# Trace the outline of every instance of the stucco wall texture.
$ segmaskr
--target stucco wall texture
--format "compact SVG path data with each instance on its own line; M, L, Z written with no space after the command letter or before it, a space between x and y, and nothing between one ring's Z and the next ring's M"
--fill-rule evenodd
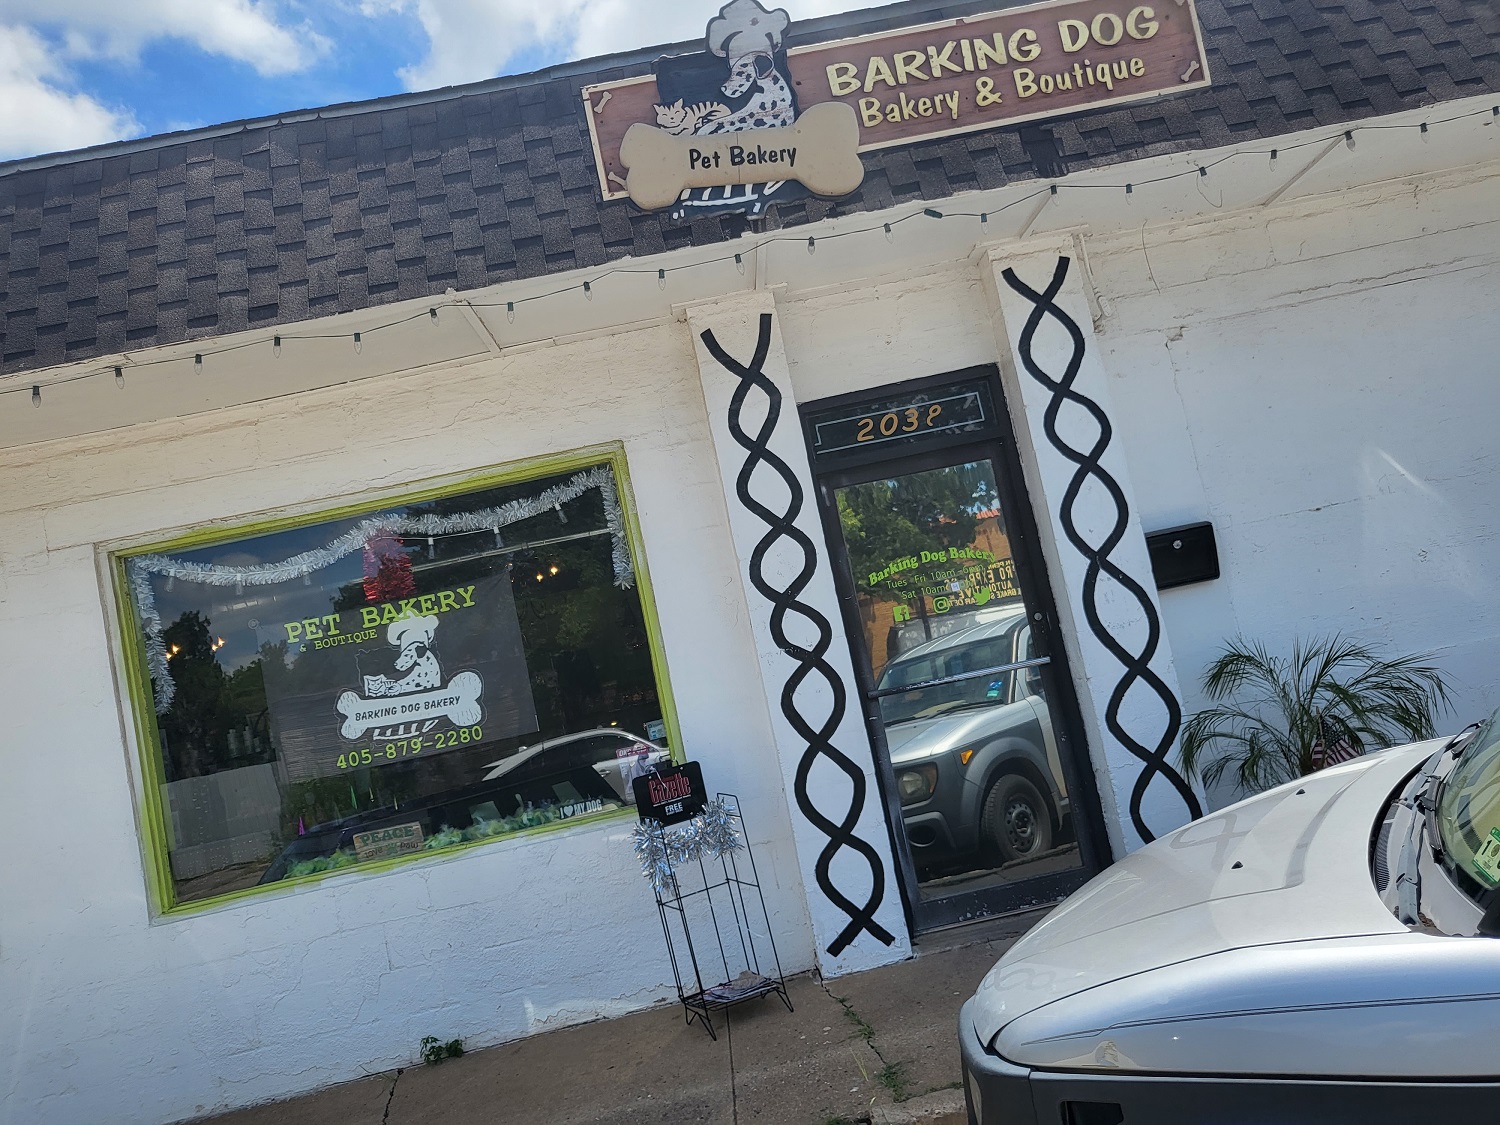
M423 1035L458 1036L477 1047L563 1024L634 1010L670 994L671 979L654 904L630 846L631 818L505 842L376 877L354 877L186 918L151 922L130 794L138 772L123 740L102 575L92 544L290 507L624 438L685 743L713 785L743 799L783 963L792 972L812 964L806 909L763 699L738 687L758 679L696 368L685 327L674 324L434 375L395 379L78 442L46 459L10 454L0 500L0 637L25 659L7 660L5 762L0 819L25 828L26 859L0 871L0 1121L10 1125L162 1122L271 1098L409 1063Z
M150 919L130 793L137 782L112 663L112 609L97 546L292 509L607 441L624 440L686 746L713 783L745 800L784 965L791 971L813 964L808 912L753 644L688 327L670 320L591 339L0 454L0 640L6 659L0 822L14 829L12 859L0 867L0 1121L8 1125L146 1125L278 1097L409 1062L423 1034L458 1035L474 1046L652 1003L670 987L654 910L621 821L493 845L376 876L353 875L181 920ZM1240 633L1272 643L1335 629L1403 651L1433 649L1458 686L1454 729L1500 702L1492 668L1496 644L1494 529L1500 525L1493 426L1500 327L1490 305L1500 283L1499 166L1492 162L1458 172L1150 229L1127 223L1086 236L1101 313L1095 328L1143 528L1211 518L1218 532L1224 578L1162 595L1167 632L1191 713L1196 675L1222 639ZM791 381L800 401L1001 359L977 264L962 262L777 300Z

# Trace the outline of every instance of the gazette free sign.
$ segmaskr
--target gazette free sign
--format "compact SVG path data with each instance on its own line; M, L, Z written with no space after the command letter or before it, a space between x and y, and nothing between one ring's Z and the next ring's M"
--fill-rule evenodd
M838 103L852 110L859 152L1160 96L1210 85L1194 1L1062 0L782 51L780 29L762 45L763 62L751 61L752 80L743 81L746 36L716 39L714 25L728 19L753 20L752 6L783 31L788 17L780 9L768 13L754 0L733 0L710 26L707 57L691 56L693 81L685 87L673 73L684 57L659 60L656 75L583 88L604 198L631 196L631 161L620 152L627 133L635 124L669 134L683 143L682 162L692 140L770 124L773 135L823 104ZM795 179L798 170L781 159L756 166L734 165L736 183ZM789 90L794 102L758 115L745 113L757 95L772 90ZM754 143L765 151L789 149L760 134ZM800 162L810 150L798 144ZM817 194L834 193L809 183Z
M693 760L677 766L668 766L634 778L632 783L639 819L643 821L650 819L659 821L662 825L673 825L690 819L703 811L707 801L700 765Z

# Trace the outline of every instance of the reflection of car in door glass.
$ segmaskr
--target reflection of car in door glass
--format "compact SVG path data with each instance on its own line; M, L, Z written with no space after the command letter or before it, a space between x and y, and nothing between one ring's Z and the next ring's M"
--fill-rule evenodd
M934 682L1032 659L1031 631L1024 607L1017 604L973 613L969 623L908 651L885 666L876 683L877 692L911 686L911 690L880 697L880 707L907 835L919 870L933 871L975 855L1003 864L1037 857L1061 843L1071 831L1068 794L1062 774L1051 720L1037 669L1020 669L938 683Z

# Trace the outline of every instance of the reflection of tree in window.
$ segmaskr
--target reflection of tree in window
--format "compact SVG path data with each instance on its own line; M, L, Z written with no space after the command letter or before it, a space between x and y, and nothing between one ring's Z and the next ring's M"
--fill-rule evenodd
M978 525L977 512L999 506L988 463L978 462L841 488L837 497L840 521L859 589L869 591L868 577L898 559L943 547L972 545Z
M216 639L209 619L196 611L185 612L162 633L177 694L171 710L159 719L168 781L207 775L223 770L268 762L274 758L269 739L260 662L255 661L227 675L216 657Z

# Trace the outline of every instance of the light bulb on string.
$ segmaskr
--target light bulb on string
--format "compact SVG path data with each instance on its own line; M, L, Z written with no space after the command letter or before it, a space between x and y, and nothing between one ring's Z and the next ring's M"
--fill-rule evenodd
M809 237L807 241L807 250L810 256L816 253L816 241L815 237Z
M568 522L568 518L562 509L560 503L554 505L554 509L558 517L560 522L565 524Z
M1206 178L1209 174L1208 168L1204 166L1200 166L1198 169L1199 178Z
M889 242L893 242L893 229L891 224L888 222L883 224L885 238Z
M431 536L427 536L427 551L429 559L430 559L435 557L435 551L434 538Z
M660 289L664 291L666 288L666 273L664 269L659 269L657 278L659 290Z
M508 322L513 324L515 320L515 305L513 301L508 301L506 304L506 311Z
M438 320L438 311L436 307L431 307L429 310L429 315L431 322L436 323Z
M582 289L586 299L592 301L593 297L591 285L589 281L585 280L582 284Z
M201 373L203 365L203 357L201 353L195 353L194 360L195 372Z
M740 274L744 274L745 270L745 266L742 255L737 252L734 256L735 265Z
M1429 127L1428 123L1424 122L1420 124L1420 139L1426 144L1429 140Z
M273 338L273 356L279 358L281 354L282 340L280 335L275 335Z
M1345 143L1347 148L1352 151L1357 147L1353 130L1347 130L1344 134Z
M362 334L356 331L353 335L353 341L354 351L358 354L362 354Z
M34 408L40 408L41 404L41 386L33 384L31 390L31 402Z
M930 218L941 219L944 217L942 213L935 209L931 208L924 208L923 214Z
M986 225L988 222L988 213L980 213L980 221L981 225Z
M116 365L113 369L115 381L118 388L124 389L124 380L123 371L121 366Z
M1269 168L1274 171L1278 166L1279 150L1274 148L1270 151L1269 160Z

